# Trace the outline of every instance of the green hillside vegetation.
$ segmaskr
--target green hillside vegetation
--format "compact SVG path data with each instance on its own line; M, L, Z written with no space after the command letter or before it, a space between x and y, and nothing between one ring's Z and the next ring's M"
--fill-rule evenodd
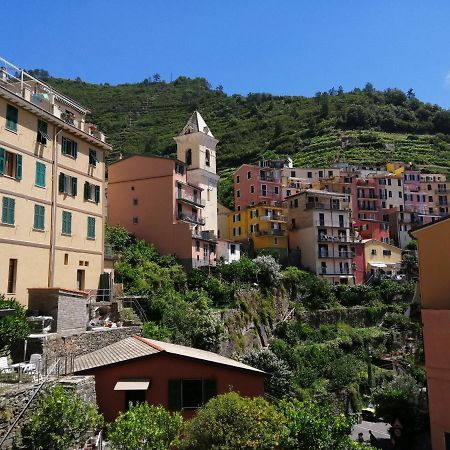
M382 163L395 160L412 162L425 171L450 173L450 112L436 105L420 102L411 90L405 93L397 89L378 91L369 83L362 89L357 88L350 92L344 92L342 88L317 93L313 98L289 96L275 96L264 93L251 93L246 96L225 94L221 88L213 89L206 79L180 77L170 83L162 81L154 82L147 79L140 83L116 85L98 84L55 78L46 79L54 88L74 98L92 110L92 119L106 134L114 149L108 159L115 160L121 154L125 155L144 152L162 155L174 155L176 151L175 143L172 138L181 130L194 109L198 109L219 141L218 154L218 168L223 178L219 194L223 202L231 206L230 173L241 164L255 162L262 156L290 155L296 165L320 166L339 160L354 163Z

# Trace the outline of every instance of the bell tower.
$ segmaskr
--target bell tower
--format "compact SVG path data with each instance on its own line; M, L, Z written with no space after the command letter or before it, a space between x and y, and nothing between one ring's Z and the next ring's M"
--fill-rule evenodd
M205 202L205 207L203 211L203 216L205 220L204 230L208 230L213 231L216 236L218 231L217 216L217 185L219 178L216 172L216 146L219 141L215 138L204 120L197 110L191 116L180 134L174 138L177 144L177 159L187 164L187 176L188 182L198 185L202 190L202 198Z

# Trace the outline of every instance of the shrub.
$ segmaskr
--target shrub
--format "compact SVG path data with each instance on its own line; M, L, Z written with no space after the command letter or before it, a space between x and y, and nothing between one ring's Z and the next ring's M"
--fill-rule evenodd
M152 406L145 402L145 403L130 406L129 410L121 413L114 422L108 428L108 439L114 450L164 450L172 448L178 443L178 439L183 423L183 419L179 413L170 413L160 406Z
M66 450L83 443L89 435L89 431L96 431L100 429L103 423L103 419L94 406L85 402L69 389L57 385L48 393L42 397L36 408L29 413L29 420L24 427L22 431L22 436L26 437L30 442L34 450Z
M280 448L280 444L285 440L287 431L285 418L276 408L259 397L254 399L244 398L235 392L231 392L212 399L198 411L196 417L187 423L184 431L186 439L180 447L184 449L201 450L248 450L252 449L265 450Z
M4 295L0 294L0 309L13 309L14 313L10 316L0 317L0 355L7 355L12 344L25 338L29 332L29 328L25 313L25 308L14 299L6 299Z
M260 284L266 287L274 287L280 282L282 277L281 272L281 267L279 263L271 256L265 255L256 257L253 261L258 269L258 280Z

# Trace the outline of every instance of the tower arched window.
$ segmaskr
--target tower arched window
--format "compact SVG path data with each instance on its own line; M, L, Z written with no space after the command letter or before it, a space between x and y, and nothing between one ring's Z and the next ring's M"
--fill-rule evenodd
M210 167L210 151L208 150L206 150L205 157L205 162L206 166Z
M186 163L187 165L191 165L192 163L192 150L190 149L189 148L186 152Z

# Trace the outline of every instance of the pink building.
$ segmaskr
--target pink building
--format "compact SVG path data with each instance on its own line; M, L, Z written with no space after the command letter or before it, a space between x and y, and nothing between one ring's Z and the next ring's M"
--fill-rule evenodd
M108 222L112 225L120 225L139 238L153 244L159 253L175 255L187 269L215 264L216 254L216 236L211 232L204 229L205 221L203 214L205 203L205 195L201 187L188 181L186 164L178 160L155 156L136 155L116 162L109 166L108 198Z
M281 181L282 175L282 171L286 164L285 160L263 160L257 165L243 164L234 174L234 194L235 210L239 211L249 206L255 205L263 203L272 206L281 206L282 198L282 185Z

